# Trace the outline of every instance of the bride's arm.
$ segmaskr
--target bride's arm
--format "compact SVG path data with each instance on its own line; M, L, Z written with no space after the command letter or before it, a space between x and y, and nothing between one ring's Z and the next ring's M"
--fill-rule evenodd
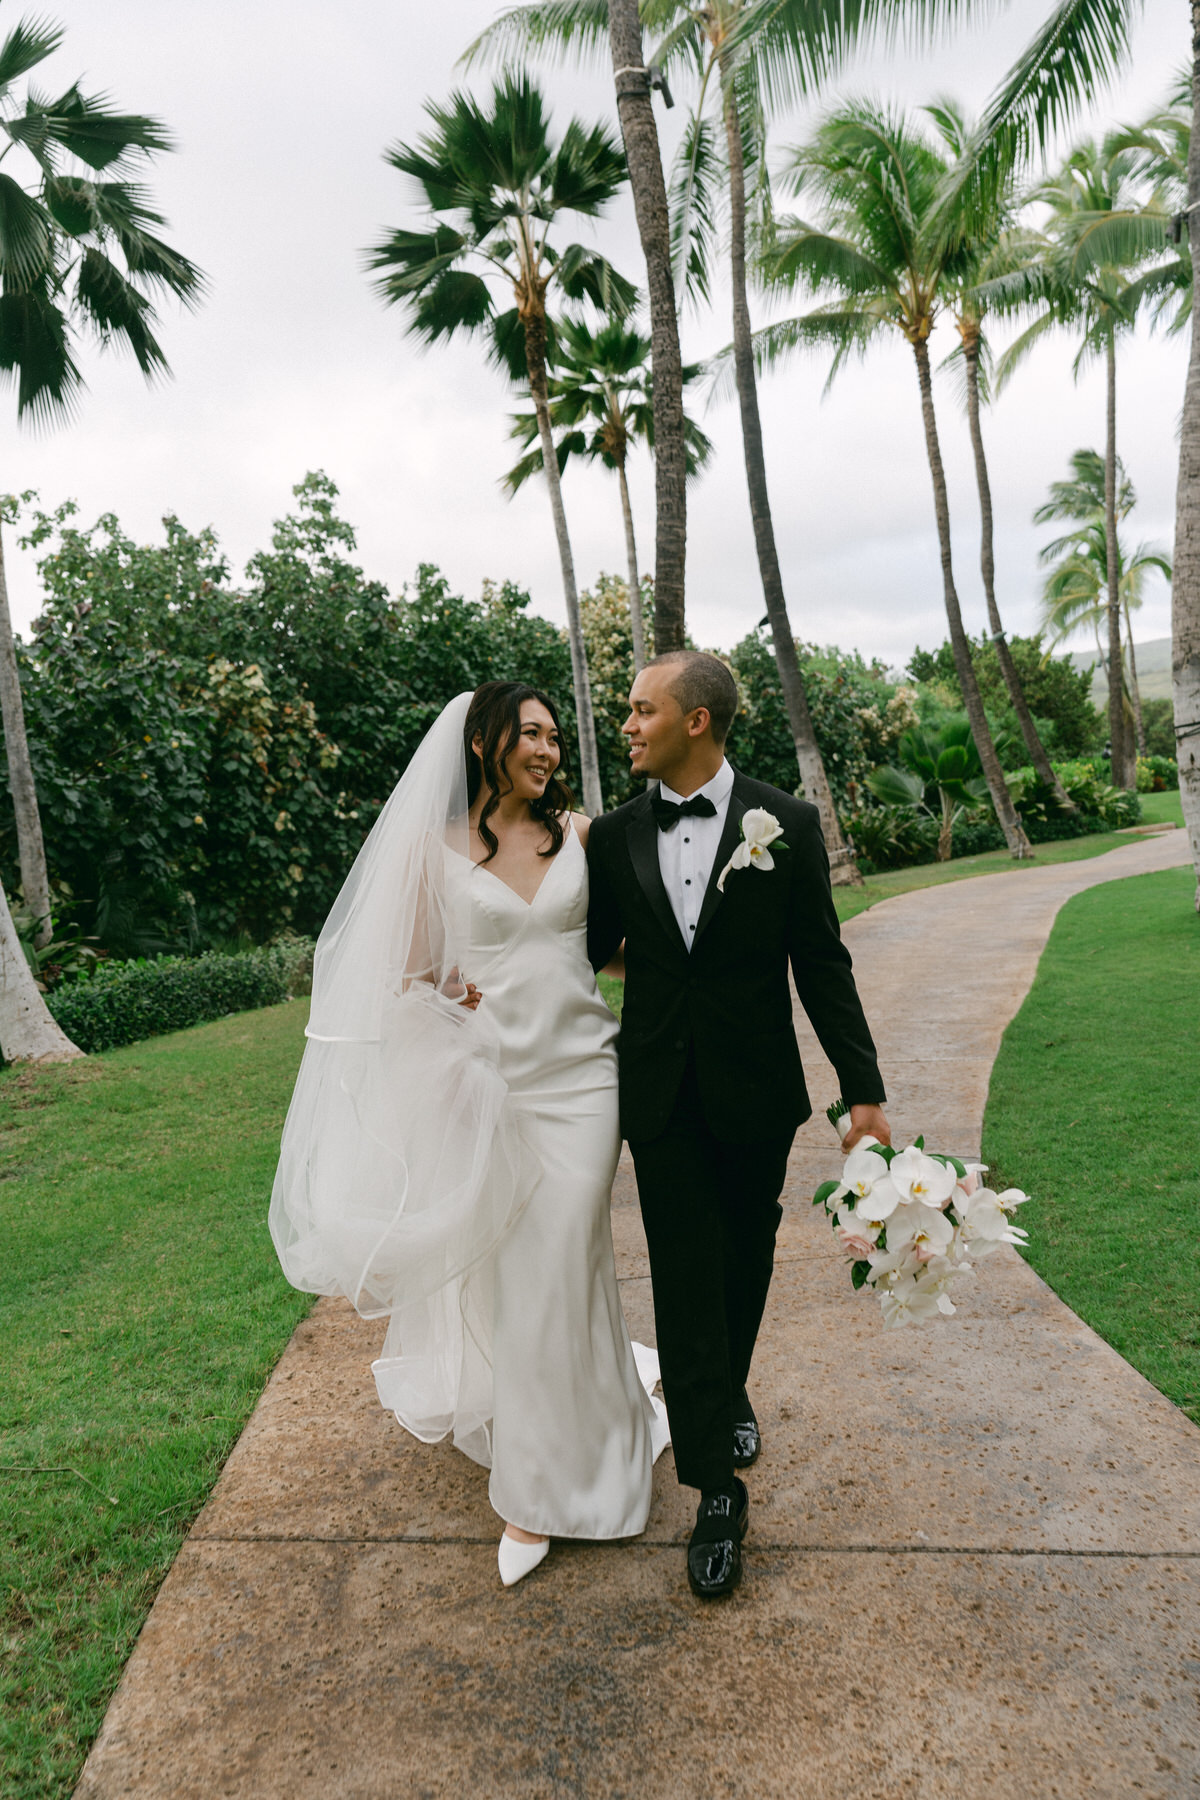
M420 877L408 954L401 977L401 993L416 983L436 987L445 996L474 1012L483 997L476 985L463 977L456 965L450 967L439 982L438 975L445 962L444 921L441 908L430 904L429 873L426 867Z

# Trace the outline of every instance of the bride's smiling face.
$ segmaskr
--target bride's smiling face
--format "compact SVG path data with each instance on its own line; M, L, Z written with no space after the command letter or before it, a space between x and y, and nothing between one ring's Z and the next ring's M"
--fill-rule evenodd
M525 700L520 707L520 731L517 742L502 764L503 773L511 784L513 797L530 802L539 801L561 761L559 733L551 715L541 703L534 700Z

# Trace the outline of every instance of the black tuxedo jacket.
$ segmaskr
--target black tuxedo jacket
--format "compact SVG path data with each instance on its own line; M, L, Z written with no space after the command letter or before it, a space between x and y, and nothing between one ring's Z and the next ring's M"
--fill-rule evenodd
M791 1018L790 963L799 997L834 1068L847 1104L885 1100L875 1050L854 983L850 955L841 942L818 812L813 805L736 772L728 813L690 953L672 910L659 868L657 827L648 792L592 822L589 841L589 954L594 968L603 968L624 938L626 978L619 1046L622 1131L632 1141L651 1139L665 1128L691 1053L708 1123L717 1138L734 1143L792 1131L812 1113ZM716 879L740 841L740 820L749 808L765 808L781 822L786 850L772 849L773 870L751 867L731 871L722 895Z

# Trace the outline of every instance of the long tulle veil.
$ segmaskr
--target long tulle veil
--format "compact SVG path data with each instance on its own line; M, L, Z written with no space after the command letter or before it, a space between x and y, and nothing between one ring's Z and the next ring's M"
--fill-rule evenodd
M388 1336L375 1372L381 1398L415 1434L430 1441L447 1435L478 1460L489 1461L491 1299L486 1279L472 1279L518 1214L532 1174L528 1150L509 1106L485 1012L473 1013L459 1005L464 925L454 901L451 860L469 853L463 730L471 695L465 692L447 706L426 735L364 844L322 929L316 948L308 1039L286 1123L268 1217L284 1275L299 1290L346 1297L365 1317L389 1316Z

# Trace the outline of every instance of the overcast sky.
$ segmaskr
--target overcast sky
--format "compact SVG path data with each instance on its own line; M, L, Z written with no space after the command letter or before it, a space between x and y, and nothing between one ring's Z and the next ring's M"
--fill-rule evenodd
M397 590L421 562L438 563L458 591L474 596L487 575L527 586L539 612L564 617L548 503L539 482L508 503L497 481L514 456L505 431L513 399L470 342L423 352L372 295L359 254L384 228L419 218L403 180L381 160L387 142L420 133L422 104L463 80L455 59L498 10L491 0L443 0L421 7L369 0L196 0L170 7L157 0L57 0L46 8L67 28L66 45L42 71L44 89L80 76L127 109L159 114L180 141L151 177L174 243L206 269L211 294L197 313L164 316L162 333L174 379L148 390L131 360L88 353L88 391L76 422L41 437L15 427L10 399L4 486L39 489L44 504L76 498L85 522L113 510L134 537L155 539L165 511L216 530L237 568L262 544L304 472L323 467L339 486L365 568ZM799 364L763 384L762 403L773 508L793 629L803 639L857 648L894 664L945 636L939 566L912 357L901 342L877 349L822 401L823 368ZM1103 446L1103 376L1072 382L1069 340L1042 346L985 421L997 514L997 595L1010 630L1034 628L1039 585L1032 511L1079 445ZM689 502L688 622L697 642L727 649L762 616L735 407L724 402L704 416L718 453ZM1145 334L1122 351L1119 373L1119 445L1140 496L1134 534L1170 544L1185 345ZM1047 12L1046 0L1013 0L986 29L958 32L936 48L862 58L829 95L874 92L915 106L947 92L978 108ZM1137 34L1133 64L1088 124L1136 118L1158 103L1188 52L1187 7L1154 0ZM972 630L984 627L971 452L949 383L938 392L961 599ZM564 491L581 584L624 565L618 497L610 474L571 467ZM544 72L560 127L570 114L613 117L611 73ZM595 235L623 271L644 278L630 203L624 198ZM685 357L705 355L728 341L726 295L715 313L685 321ZM642 463L631 472L642 565L653 565L652 470ZM36 572L28 556L12 554L9 588L18 629L38 611ZM1167 588L1154 586L1136 629L1143 641L1170 631ZM777 148L805 135L800 114L777 130ZM684 112L680 104L659 119L669 144Z

